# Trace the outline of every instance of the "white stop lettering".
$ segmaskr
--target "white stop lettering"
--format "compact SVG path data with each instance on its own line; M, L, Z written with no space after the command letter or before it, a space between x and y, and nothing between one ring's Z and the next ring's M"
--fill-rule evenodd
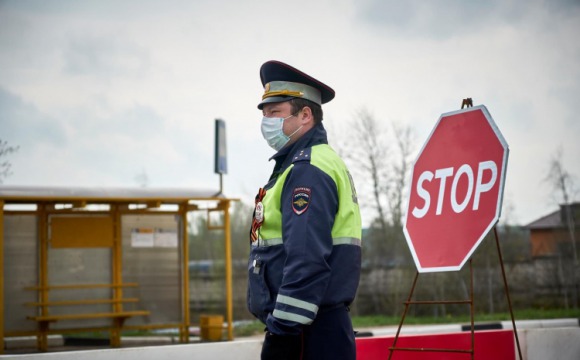
M425 202L422 208L414 207L412 211L412 215L417 218L422 218L428 213L431 203L431 194L424 187L424 181L430 182L434 179L439 179L439 192L437 196L437 203L435 215L442 215L444 208L444 203L450 203L452 210L456 213L461 213L466 209L473 195L473 201L472 210L476 212L479 208L481 194L490 191L493 187L497 179L497 164L493 161L489 160L478 163L477 178L474 185L474 174L473 170L469 164L464 164L460 166L454 176L454 167L436 169L434 173L428 170L423 172L419 177L416 186L417 195ZM462 177L466 177L467 181L467 190L463 199L458 200L457 188L459 181ZM451 189L451 193L448 198L445 197L447 177L453 177ZM490 171L491 175L488 181L484 183L484 172Z

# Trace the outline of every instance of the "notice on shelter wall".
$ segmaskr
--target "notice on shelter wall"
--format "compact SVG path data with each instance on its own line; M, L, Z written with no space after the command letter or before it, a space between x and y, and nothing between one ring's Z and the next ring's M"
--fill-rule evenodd
M154 247L154 239L155 229L151 228L134 228L131 232L131 246L134 247L141 248Z
M178 248L178 237L176 232L162 229L146 228L134 228L131 232L131 247L140 248Z
M169 231L161 229L156 229L154 237L154 247L174 248L178 248L178 238L176 232Z

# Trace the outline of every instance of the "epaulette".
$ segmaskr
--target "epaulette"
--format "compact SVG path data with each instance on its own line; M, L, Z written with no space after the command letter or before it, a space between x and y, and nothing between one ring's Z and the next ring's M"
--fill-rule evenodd
M311 159L311 147L307 148L306 148L299 151L295 154L292 160L292 163L295 163L301 161L310 161Z

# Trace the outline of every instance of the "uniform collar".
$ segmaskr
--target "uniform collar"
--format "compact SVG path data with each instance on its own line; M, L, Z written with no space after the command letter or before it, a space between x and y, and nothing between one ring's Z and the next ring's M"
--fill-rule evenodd
M294 154L300 150L321 144L327 144L327 134L321 122L304 134L298 141L291 145L283 148L271 157L269 160L275 160L276 164L274 168L274 175L283 172L291 163Z

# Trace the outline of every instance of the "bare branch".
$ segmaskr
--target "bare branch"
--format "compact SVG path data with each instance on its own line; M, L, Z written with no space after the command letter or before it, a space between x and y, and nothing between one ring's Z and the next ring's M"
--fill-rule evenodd
M7 141L0 139L0 157L7 156L14 153L18 151L19 146L10 146ZM4 179L12 174L11 170L12 164L8 160L4 160L6 161L0 162L0 184L2 184Z
M399 228L402 228L403 206L404 193L406 188L409 173L411 166L411 156L415 148L415 135L411 127L407 126L402 126L398 124L392 124L393 132L394 133L398 152L397 160L392 167L392 188L389 194L389 204L391 212L391 220L393 224Z

